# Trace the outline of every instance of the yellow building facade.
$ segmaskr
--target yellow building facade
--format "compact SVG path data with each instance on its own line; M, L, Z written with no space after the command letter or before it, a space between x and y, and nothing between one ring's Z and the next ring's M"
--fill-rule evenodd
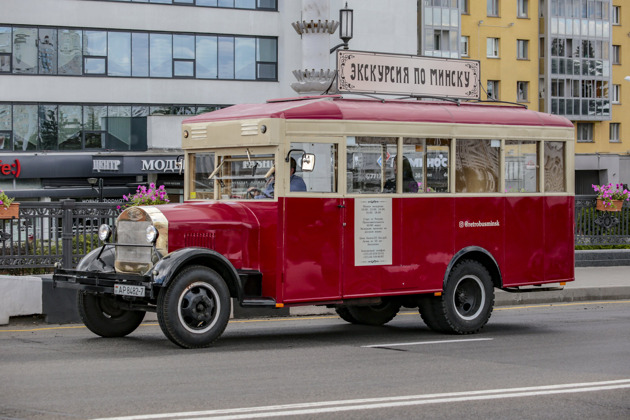
M630 0L460 0L460 57L481 61L482 100L492 98L502 101L523 103L530 109L566 116L576 125L576 194L592 194L591 184L614 182L630 184L630 76Z

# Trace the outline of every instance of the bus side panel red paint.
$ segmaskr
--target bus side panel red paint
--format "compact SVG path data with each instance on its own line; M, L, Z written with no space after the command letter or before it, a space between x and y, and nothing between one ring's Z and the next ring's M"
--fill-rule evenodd
M503 267L505 246L504 237L505 224L504 209L505 203L503 197L457 197L455 201L455 218L449 222L455 233L455 253L468 247L479 247L484 249L493 256L499 266ZM444 222L443 226L448 224Z
M545 212L544 216L545 236L544 246L545 260L545 281L549 282L552 281L574 280L574 197L558 196L558 197L545 197Z
M283 211L282 242L282 262L284 269L283 302L298 301L318 301L339 299L341 294L340 270L342 245L341 238L343 207L339 207L342 199L334 198L299 198L279 198L279 204Z
M454 253L454 224L455 198L433 197L427 195L419 198L400 198L401 214L400 229L402 246L400 250L400 265L411 267L417 266L411 285L423 290L440 291L442 287L445 271Z
M508 286L525 282L540 283L544 281L544 247L545 227L543 222L544 198L539 196L519 196L517 197L506 197L505 202L505 224L504 228L505 242L505 262L501 269L503 277L503 285Z

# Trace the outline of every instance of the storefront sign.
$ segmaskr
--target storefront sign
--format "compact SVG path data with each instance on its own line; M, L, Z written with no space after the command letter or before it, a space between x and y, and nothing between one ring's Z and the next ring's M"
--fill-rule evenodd
M177 159L142 159L142 169L140 169L144 172L170 172L172 173L179 172L179 168L177 165Z
M93 159L93 171L100 173L101 171L108 172L118 172L121 164L121 160L115 159L117 160L107 159Z
M340 92L359 93L394 94L399 95L444 97L464 99L480 99L480 62L474 60L452 59L392 54L385 54L344 50L338 50L337 59L337 87Z
M21 165L19 159L15 159L13 163L6 162L0 161L0 174L3 176L7 176L17 178L19 178L21 170Z

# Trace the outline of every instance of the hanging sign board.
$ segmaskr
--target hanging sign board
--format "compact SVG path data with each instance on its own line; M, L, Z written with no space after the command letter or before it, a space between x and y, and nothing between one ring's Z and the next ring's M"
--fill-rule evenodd
M480 99L480 62L475 60L453 59L393 54L388 54L343 50L338 50L337 59L337 87L340 92L357 93L391 94L417 96L432 96L462 99Z

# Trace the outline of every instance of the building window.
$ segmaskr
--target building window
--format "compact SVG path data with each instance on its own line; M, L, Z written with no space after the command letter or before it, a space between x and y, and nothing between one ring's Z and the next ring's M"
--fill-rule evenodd
M461 56L465 56L465 57L469 56L469 36L461 36L460 47L461 52Z
M30 151L39 150L62 151L76 151L102 149L121 151L147 151L147 117L161 115L193 115L216 110L224 107L216 105L157 105L137 104L129 105L48 103L44 104L20 104L0 103L0 151Z
M493 80L488 80L487 85L487 96L488 100L498 100L499 98L499 81Z
M104 1L146 3L195 6L221 8L249 9L256 10L277 10L277 0L101 0Z
M499 15L499 0L487 0L487 16L492 17L498 17Z
M112 77L181 78L239 80L277 80L277 38L267 37L202 34L186 34L155 32L141 32L71 29L40 27L7 27L0 27L0 73L93 76ZM455 38L454 47L458 47Z
M528 0L518 0L517 5L517 17L520 18L527 18L528 16Z
M577 142L593 142L593 130L594 123L577 123Z
M612 11L612 24L615 25L619 25L621 24L620 19L621 14L620 11L620 6L613 6Z
M529 57L528 53L529 45L529 41L527 40L517 40L517 58L523 60L527 60Z
M615 84L613 85L612 94L612 103L615 104L619 104L620 102L620 95L621 85L617 84Z
M517 101L520 102L528 102L529 98L528 92L529 86L529 82L525 81L518 81L517 84Z
M499 56L499 38L487 38L487 57L490 58L498 58Z
M470 14L470 7L469 0L460 0L460 6L461 14Z
M609 128L610 126L610 142L620 142L620 123L610 123Z
M617 65L621 64L620 56L621 52L621 49L619 45L613 45L613 51L612 64L617 64Z

